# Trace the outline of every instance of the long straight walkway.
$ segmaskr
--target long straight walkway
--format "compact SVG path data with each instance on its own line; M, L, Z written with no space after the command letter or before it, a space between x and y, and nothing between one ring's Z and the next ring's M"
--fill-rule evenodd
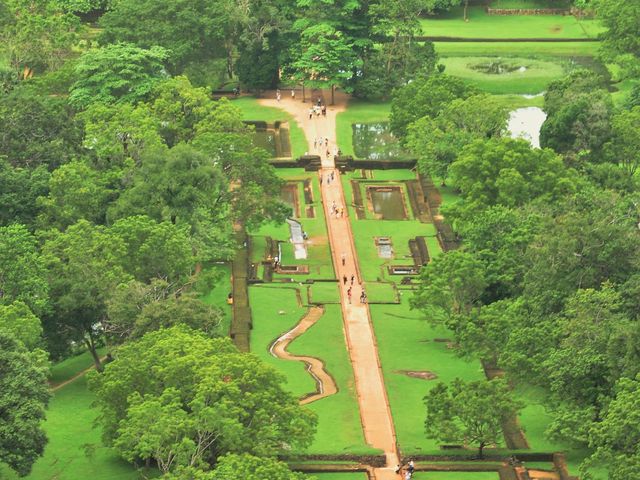
M376 480L396 480L400 478L393 471L398 462L395 432L379 361L376 341L367 304L360 304L361 278L340 175L333 162L333 153L335 149L336 125L336 115L344 109L346 103L343 99L338 105L329 107L326 116L313 116L310 120L308 112L311 105L282 95L286 98L278 102L274 100L262 100L262 104L281 108L292 114L304 130L309 144L309 152L322 155L322 168L319 173L322 179L322 198L329 231L329 238L336 274L339 280L345 275L349 278L354 274L356 278L349 297L347 292L350 282L345 286L340 281L341 299L345 333L351 361L353 368L362 424L366 442L371 446L384 451L386 458L386 467L374 469L373 473ZM314 149L314 140L320 138L328 138L330 155L326 155L327 145ZM339 218L333 211L333 205L337 208L344 207L344 215ZM327 181L333 172L334 181Z

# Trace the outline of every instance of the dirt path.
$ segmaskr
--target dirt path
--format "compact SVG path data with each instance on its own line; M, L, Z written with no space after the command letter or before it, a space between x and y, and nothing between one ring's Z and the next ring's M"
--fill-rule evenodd
M360 304L359 298L362 290L360 273L355 251L353 237L346 209L345 199L339 172L334 167L333 156L336 134L336 115L346 108L346 97L336 95L336 106L329 106L326 117L321 116L309 118L309 109L312 103L303 103L299 100L292 100L283 90L283 101L277 102L273 96L260 102L264 105L281 108L292 114L305 132L309 146L309 153L321 154L323 167L319 173L323 180L321 189L334 265L337 277L356 275L357 280L353 286L350 300L345 285L340 287L345 334L353 368L362 424L366 441L370 446L383 450L387 460L386 467L374 469L373 473L376 480L396 480L400 478L392 471L398 462L395 432L378 356L376 340L370 318L368 306ZM328 138L330 155L326 155L327 146L314 149L314 138ZM341 219L331 213L334 204L338 207L345 207L345 214ZM327 179L332 172L335 179L328 183Z
M301 398L300 403L307 404L335 394L338 390L335 381L331 375L327 372L323 361L314 357L294 355L286 351L289 344L302 335L318 321L324 313L324 308L315 306L310 308L307 313L294 328L280 336L271 346L269 350L272 355L278 358L287 360L304 362L307 366L307 370L314 379L316 383L316 391L308 394Z
M61 383L54 385L50 387L50 391L53 392L57 391L80 378L85 375L91 370L95 369L95 365L93 365L81 371L72 377L68 379ZM105 356L100 359L101 362L104 362L107 357Z

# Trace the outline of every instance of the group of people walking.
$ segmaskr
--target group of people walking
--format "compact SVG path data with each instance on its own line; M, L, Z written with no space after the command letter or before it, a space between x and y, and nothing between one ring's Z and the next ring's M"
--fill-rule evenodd
M410 460L407 465L403 465L399 464L396 466L395 473L399 475L404 480L411 480L412 477L415 470L415 465L413 460Z

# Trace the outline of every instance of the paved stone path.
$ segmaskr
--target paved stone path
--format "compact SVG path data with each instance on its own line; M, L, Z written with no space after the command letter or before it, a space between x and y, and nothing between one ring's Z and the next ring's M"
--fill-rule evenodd
M322 155L322 168L319 173L323 178L321 190L336 275L340 280L345 274L349 279L353 273L356 278L349 298L346 287L340 282L341 297L345 334L353 368L362 424L366 441L370 446L383 450L387 460L385 468L372 469L375 480L396 480L400 477L393 472L398 460L395 432L379 361L376 341L367 304L360 304L361 278L340 175L333 162L336 133L336 115L346 107L346 98L337 96L337 105L328 107L327 115L309 118L310 102L303 103L299 100L294 100L283 94L284 99L279 102L272 98L260 101L263 105L281 108L292 114L305 132L309 145L309 153ZM314 139L328 138L330 156L326 155L327 145L314 149ZM340 218L331 212L334 204L337 208L344 207L344 215ZM333 182L326 181L332 172L334 176Z

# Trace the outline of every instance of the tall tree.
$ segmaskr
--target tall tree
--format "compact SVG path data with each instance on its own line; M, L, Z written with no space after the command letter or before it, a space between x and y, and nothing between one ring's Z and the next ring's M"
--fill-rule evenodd
M637 134L640 132L640 106L637 106L628 111L623 111L614 116L612 120L612 138L605 146L606 157L612 162L618 164L631 178L635 175L640 165L640 135Z
M78 18L71 14L63 11L55 1L11 0L5 0L2 5L4 9L4 15L0 16L0 42L3 46L3 50L8 56L11 67L23 78L28 78L32 76L34 71L41 72L45 70L59 67L65 59L70 56L72 46L76 40L76 33L79 26Z
M16 301L24 302L38 317L48 309L49 288L45 263L40 253L36 239L25 226L16 224L5 227L0 227L0 304L9 305Z
M602 48L605 59L619 63L629 76L636 75L640 68L640 5L636 2L630 2L623 0L595 0L594 4L598 17L607 29L601 35L603 41Z
M213 58L226 57L225 44L225 36L236 23L239 18L231 18L232 13L238 13L238 3L225 0L208 1L203 0L114 0L110 9L100 20L100 25L104 29L101 38L102 43L128 42L147 49L157 46L163 47L169 53L168 62L171 73L180 74L189 63L207 61Z
M0 459L20 476L25 476L29 474L34 463L42 454L47 441L45 433L41 426L50 394L46 378L46 369L35 355L27 350L22 344L6 332L0 329L0 425L2 426L0 438Z
M421 273L419 288L411 300L412 307L422 310L431 321L448 323L452 318L462 314L468 314L477 303L481 296L486 285L483 265L472 255L461 250L454 250L438 257L428 264Z
M51 170L82 154L81 142L82 134L81 125L75 120L73 112L64 98L59 98L41 94L37 91L25 86L14 90L8 95L0 96L0 156L4 155L12 166L19 167L36 168L42 164Z
M434 118L454 100L467 98L478 92L458 78L442 74L435 74L427 77L421 77L394 92L391 106L390 125L394 134L402 140L406 137L408 125L426 116Z
M65 232L53 231L47 232L43 252L47 261L49 281L53 307L53 324L48 326L54 332L63 332L68 342L74 341L84 343L93 357L97 370L102 371L102 364L97 351L103 331L102 323L106 316L106 302L111 292L120 284L131 280L122 265L126 250L122 240L104 227L92 225L84 219L67 228Z
M550 200L557 199L576 190L576 172L565 167L561 157L549 149L533 149L527 141L521 139L499 138L485 141L477 140L466 146L450 168L451 181L462 193L463 201L453 206L452 211L464 215L472 215L493 205L502 205L510 207L520 206L536 198L542 198Z
M360 62L354 51L354 47L348 37L328 23L320 23L306 28L302 31L300 43L292 48L291 55L292 59L289 68L292 78L312 88L331 88L332 94L331 103L334 104L334 86L346 87L353 74L354 69L358 66Z
M475 95L465 99L455 99L434 118L426 116L409 125L406 143L412 152L418 156L418 166L423 173L440 178L444 184L448 176L449 167L457 158L463 147L476 139L485 139L499 137L506 129L508 113L504 107L491 101L489 95Z
M108 365L103 375L95 374L90 379L90 387L96 392L106 439L128 460L154 460L162 472L170 472L179 466L209 469L219 455L230 452L272 457L289 445L303 448L310 444L315 429L316 419L313 413L299 406L298 401L281 387L282 378L276 371L260 362L255 356L239 353L228 339L211 339L184 326L178 326L149 333L140 340L126 344L119 349L116 360Z
M81 56L76 66L77 80L72 87L69 98L71 104L80 108L85 108L93 103L100 103L107 104L120 102L133 103L146 99L155 84L166 75L163 64L168 54L164 48L156 46L146 49L130 44L119 43L88 51Z
M33 228L39 211L37 199L47 194L49 181L49 174L46 167L41 166L34 169L20 168L13 168L6 159L0 158L0 226L7 226L13 223L23 224L29 228Z
M501 441L503 419L514 417L523 406L520 402L512 398L512 392L504 380L496 379L489 381L482 380L473 382L465 382L456 378L450 385L440 383L430 390L424 399L427 411L427 417L425 421L425 429L428 437L445 442L461 442L478 445L479 458L483 458L483 451L486 446L496 444Z
M33 313L26 304L20 301L17 301L9 305L0 305L0 332L4 332L8 334L25 346L28 350L32 351L41 346L43 329L40 320Z

